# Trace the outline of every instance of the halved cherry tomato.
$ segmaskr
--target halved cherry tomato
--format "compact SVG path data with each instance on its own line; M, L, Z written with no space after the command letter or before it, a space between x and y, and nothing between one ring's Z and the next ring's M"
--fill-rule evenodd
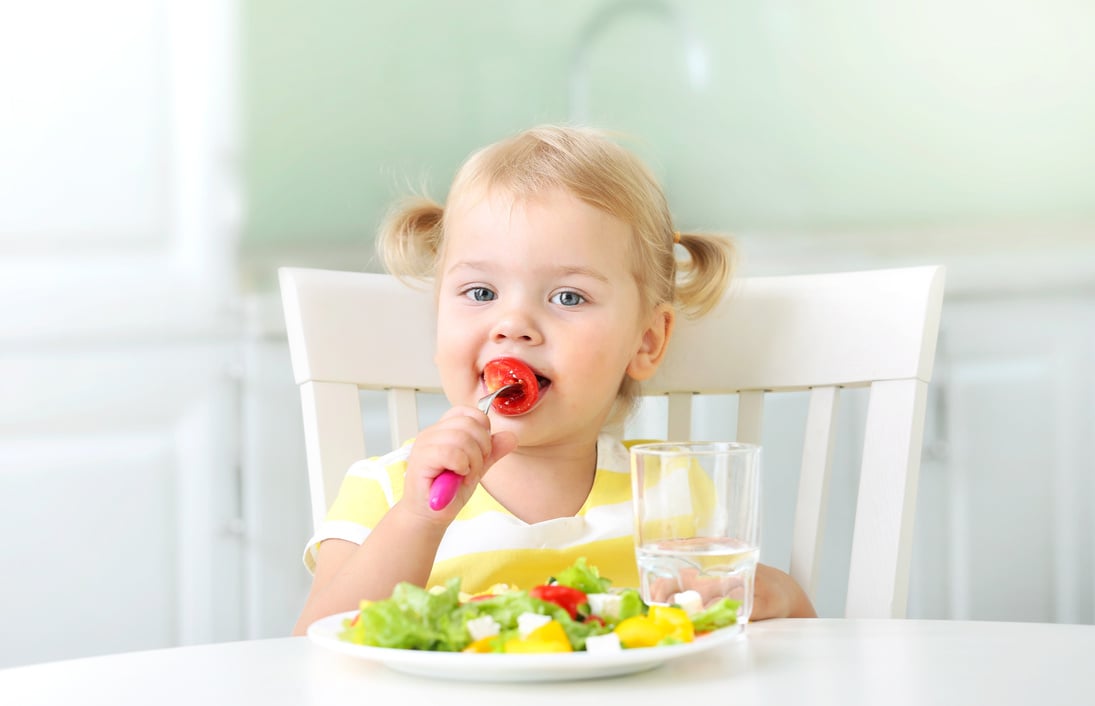
M580 590L568 586L558 585L540 585L531 589L529 593L531 597L555 604L566 610L572 619L577 619L580 606L589 604L586 594Z
M514 391L504 393L493 400L492 407L499 413L505 415L517 415L527 411L533 407L539 397L539 383L535 372L524 362L512 357L503 357L489 361L484 368L484 380L489 393L511 383L516 383L521 386Z

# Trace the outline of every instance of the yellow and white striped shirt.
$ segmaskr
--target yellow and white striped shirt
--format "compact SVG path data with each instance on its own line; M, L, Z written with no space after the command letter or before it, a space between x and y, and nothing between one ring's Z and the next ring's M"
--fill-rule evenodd
M632 496L628 450L624 443L605 433L598 438L596 473L591 492L576 515L530 524L514 517L480 485L446 531L435 560L428 585L442 585L451 577L460 576L462 592L481 593L500 582L524 589L531 588L583 557L615 586L638 586L638 574L634 553ZM349 469L323 524L306 546L304 561L310 571L314 570L316 550L323 540L337 538L360 544L401 495L410 443L383 456L359 461Z

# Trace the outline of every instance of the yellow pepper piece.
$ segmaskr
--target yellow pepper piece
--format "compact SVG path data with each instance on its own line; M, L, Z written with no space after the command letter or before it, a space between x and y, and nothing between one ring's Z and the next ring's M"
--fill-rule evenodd
M664 628L648 615L637 615L621 621L614 630L624 648L633 648L650 647L656 645L665 635Z
M695 636L694 627L689 616L686 611L678 607L654 605L650 607L648 616L658 625L664 637L670 637L683 642L692 642Z
M465 647L462 651L466 653L492 653L492 642L498 635L490 635L474 641Z
M513 638L507 641L504 646L504 653L535 653L558 652L572 652L573 648L562 626L558 621L552 620L529 633L525 638Z
M515 586L503 583L496 583L487 588L486 590L474 593L468 593L462 591L458 593L458 598L461 603L468 602L475 599L499 595L518 590Z

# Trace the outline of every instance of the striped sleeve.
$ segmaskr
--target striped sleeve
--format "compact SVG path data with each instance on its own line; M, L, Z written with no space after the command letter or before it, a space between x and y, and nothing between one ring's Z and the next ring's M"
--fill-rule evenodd
M310 572L314 572L316 555L320 543L328 539L341 539L361 544L380 520L402 495L404 474L410 446L406 445L384 456L361 460L351 466L344 477L338 492L323 522L309 541L304 551L304 563Z

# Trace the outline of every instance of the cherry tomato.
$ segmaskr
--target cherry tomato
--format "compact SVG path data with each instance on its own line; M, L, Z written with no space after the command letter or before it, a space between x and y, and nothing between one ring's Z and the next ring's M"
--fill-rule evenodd
M507 391L493 401L492 406L498 413L505 415L517 415L527 411L533 407L539 397L539 383L535 372L524 362L512 357L505 357L490 360L484 368L484 379L488 391L494 391L508 384L517 383L521 387L511 392Z

